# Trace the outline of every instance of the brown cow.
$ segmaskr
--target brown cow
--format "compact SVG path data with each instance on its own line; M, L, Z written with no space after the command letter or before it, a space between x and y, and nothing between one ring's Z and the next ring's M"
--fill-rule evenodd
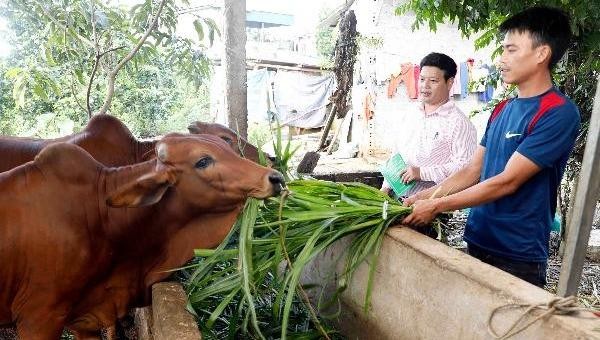
M195 121L188 126L189 132L193 134L208 134L218 136L226 141L237 151L244 157L258 162L259 158L259 152L257 147L251 144L243 138L235 131L223 125L216 123L208 123L199 121ZM266 160L273 162L274 158L271 156L265 153Z
M156 141L140 141L135 138L127 127L116 117L106 114L93 116L83 131L75 134L55 139L40 139L0 136L0 172L6 171L32 160L46 146L61 142L67 142L78 145L86 150L97 160L105 166L121 166L149 160L154 155L153 151ZM197 134L210 134L218 136L227 141L235 151L255 162L259 161L257 148L243 139L239 140L235 131L218 124L195 122L190 127L190 132Z
M94 116L83 131L75 134L55 139L41 139L0 136L0 172L6 171L32 160L46 146L61 142L67 142L78 145L90 153L101 163L108 166L120 166L144 161L153 156L155 141L138 141L121 121L113 116L105 114Z
M239 157L221 138L204 135L169 135L157 143L157 159L121 168L105 168L79 147L65 142L48 146L32 161L0 175L0 317L0 324L15 323L21 339L58 339L65 325L80 339L99 339L99 329L113 325L117 317L123 317L130 307L150 304L150 285L166 278L169 270L181 266L193 256L193 249L215 247L228 233L247 196L264 198L278 193L284 184L280 173Z

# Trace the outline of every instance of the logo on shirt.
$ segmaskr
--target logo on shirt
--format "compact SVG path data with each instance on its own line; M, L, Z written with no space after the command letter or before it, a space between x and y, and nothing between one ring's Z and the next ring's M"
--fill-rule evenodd
M520 133L515 133L507 132L505 136L506 139L509 139L513 137L519 136L522 134Z

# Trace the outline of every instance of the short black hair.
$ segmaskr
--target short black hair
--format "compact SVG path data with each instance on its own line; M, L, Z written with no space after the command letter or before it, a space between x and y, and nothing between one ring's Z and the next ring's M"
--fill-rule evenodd
M446 54L433 52L429 54L422 59L420 63L420 68L423 68L425 66L433 66L438 68L444 71L444 78L446 81L451 78L455 77L457 72L457 66L454 60Z
M541 6L535 6L527 9L512 16L503 22L499 28L502 34L514 31L521 33L526 31L529 32L533 41L533 47L537 47L541 45L548 45L551 50L551 55L549 65L549 69L553 68L563 56L569 46L572 34L570 27L570 21L567 13L560 9L551 7Z

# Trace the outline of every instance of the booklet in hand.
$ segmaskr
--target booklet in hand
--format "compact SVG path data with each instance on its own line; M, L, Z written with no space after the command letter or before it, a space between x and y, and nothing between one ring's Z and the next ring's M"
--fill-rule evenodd
M382 174L384 178L391 187L396 195L399 197L403 195L407 190L414 186L415 182L413 181L407 184L404 184L400 175L400 172L406 168L406 164L400 154L395 154L379 169Z

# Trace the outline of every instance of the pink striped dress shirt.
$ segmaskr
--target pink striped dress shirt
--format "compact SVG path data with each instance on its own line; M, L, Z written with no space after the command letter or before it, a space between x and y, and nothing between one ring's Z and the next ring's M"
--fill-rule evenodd
M423 105L419 106L422 115L415 132L415 137L405 145L397 145L394 153L400 153L408 165L419 167L421 179L409 190L402 196L409 196L440 183L454 173L460 170L469 163L475 151L477 144L477 133L474 125L458 107L450 100L433 112L426 114ZM383 186L389 188L388 184L384 182Z

